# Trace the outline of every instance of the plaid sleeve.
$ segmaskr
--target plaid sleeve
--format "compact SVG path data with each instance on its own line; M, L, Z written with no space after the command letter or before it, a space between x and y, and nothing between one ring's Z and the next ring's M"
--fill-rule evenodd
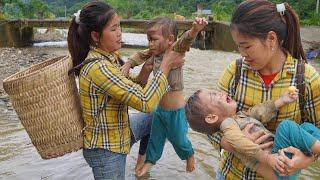
M148 82L146 86L142 88L141 86L133 82L124 76L122 74L119 68L113 65L108 61L96 63L90 72L92 73L90 76L93 82L101 92L108 95L118 101L122 103L132 107L140 111L145 112L152 112L155 107L160 100L162 96L166 91L168 84L166 76L160 71L157 72L152 81Z
M188 31L184 33L173 45L173 50L180 53L186 53L184 52L189 51L191 46L194 41L194 40L195 39L190 37L188 32L190 31Z
M307 64L306 63L305 70L305 74L306 90L305 95L306 99L305 106L306 114L308 117L308 121L309 121L314 124L319 128L320 128L320 89L320 76L318 72L311 66Z
M211 135L208 135L208 139L211 144L212 144L214 148L220 152L221 152L221 147L220 143L221 145L221 140L223 135L221 131L219 131Z
M135 67L136 66L140 65L147 61L151 56L149 53L149 49L144 49L146 50L142 50L135 53L131 56L128 59L128 60L131 64L131 68Z
M232 91L234 86L234 82L236 67L236 61L234 61L229 64L229 65L223 72L218 82L218 88L223 91L227 93L231 96L232 95Z
M133 82L137 84L140 84L140 80L138 79L138 75L129 74L129 76L127 78Z

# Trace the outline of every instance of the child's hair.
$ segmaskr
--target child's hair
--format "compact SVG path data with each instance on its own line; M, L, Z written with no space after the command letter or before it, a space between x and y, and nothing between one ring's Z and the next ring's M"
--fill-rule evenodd
M210 135L216 132L219 128L214 125L215 124L210 124L205 121L205 117L209 114L210 114L210 110L200 102L199 93L200 95L201 90L199 90L189 97L185 106L185 110L187 119L191 128L195 131L206 134Z
M273 31L277 34L279 46L283 48L289 52L294 58L299 59L305 59L305 55L302 46L300 35L300 27L299 20L298 16L288 3L284 3L285 7L284 15L282 15L278 12L275 4L266 0L248 0L241 3L236 9L232 17L230 28L236 30L240 33L255 37L261 39L266 39L267 35L269 31Z
M170 34L174 35L174 40L177 40L178 32L178 26L176 22L170 18L166 17L157 17L157 18L150 20L147 25L147 35L150 31L150 29L155 28L161 28L162 34L163 36L167 38Z
M104 28L107 24L112 18L116 12L111 6L103 2L95 1L87 3L81 10L79 17L80 22L76 22L76 18L74 17L71 22L68 33L68 48L72 58L74 67L78 65L84 61L90 49L90 45L94 46L94 42L91 38L91 32L94 31L98 32L102 38L102 33ZM75 74L78 75L80 70L75 70Z

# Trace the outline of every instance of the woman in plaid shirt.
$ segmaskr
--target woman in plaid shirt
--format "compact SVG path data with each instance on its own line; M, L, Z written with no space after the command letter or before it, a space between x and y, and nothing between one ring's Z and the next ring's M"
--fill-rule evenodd
M68 37L68 47L73 61L75 74L79 77L79 91L84 121L85 122L84 135L84 147L83 154L85 159L93 171L95 179L125 179L125 169L126 157L130 150L131 145L136 141L146 136L150 132L151 116L144 114L139 114L129 119L128 112L128 106L132 107L143 112L152 112L168 88L167 76L170 70L182 66L184 54L168 51L165 55L158 71L152 80L142 87L138 82L144 82L152 69L146 64L142 69L137 78L131 77L128 78L122 75L120 68L123 64L119 56L117 50L121 48L121 36L120 19L115 10L110 6L102 2L89 2L78 12L72 20L69 30Z
M298 61L305 61L305 56L301 44L300 33L299 18L292 8L287 3L279 4L275 4L265 0L247 0L240 4L235 11L232 18L230 27L232 36L235 42L238 46L243 60L240 72L241 72L240 79L236 89L234 89L235 82L236 62L232 62L222 75L217 87L226 92L236 100L238 105L237 110L245 110L264 101L277 99L286 91L289 86L297 86L297 67ZM290 119L300 124L303 122L309 122L320 128L320 78L319 73L311 66L305 63L304 67L305 71L304 75L305 97L304 95L305 104L304 109L300 109L299 105L299 101L280 108L275 121L273 121L267 124L267 129L274 132L279 123L285 119ZM255 172L249 168L244 166L238 158L234 156L231 150L227 148L226 141L219 132L209 136L210 141L217 149L226 148L220 160L220 167L217 173L217 179L259 179ZM282 175L289 175L312 164L315 158L304 155L300 150L291 147L284 150L293 154L292 160L282 155L278 159L283 166L278 169L274 169ZM262 149L267 148L262 142L271 135L259 133L250 134L250 125L244 132L248 138L260 145ZM301 118L301 111L304 110L305 117Z

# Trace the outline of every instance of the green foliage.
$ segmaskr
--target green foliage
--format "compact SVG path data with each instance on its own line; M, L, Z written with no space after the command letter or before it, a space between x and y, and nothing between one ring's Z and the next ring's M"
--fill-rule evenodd
M320 26L320 14L316 14L316 12L312 12L314 13L310 13L308 16L308 18L302 19L301 22L302 24L307 25L315 25Z
M232 14L233 11L236 6L236 3L229 0L222 0L224 1L220 1L213 3L212 8L213 13L214 15L214 19L220 21L230 21Z
M150 19L159 16L168 16L173 17L174 13L185 16L188 20L194 18L192 13L196 12L196 8L199 3L203 5L204 9L211 9L215 20L224 21L229 21L233 11L236 6L244 0L167 0L101 0L113 6L121 17L125 19L131 18L136 19ZM86 3L89 1L85 0L0 0L0 18L5 18L9 19L14 18L57 18L62 17L69 18L76 12ZM296 11L299 14L302 24L313 25L320 25L320 15L315 13L316 5L316 0L286 0ZM276 3L282 3L284 0L269 0Z
M44 18L48 17L53 14L51 13L50 13L48 5L41 0L3 0L5 1L0 4L0 9L3 13L5 17L10 18Z

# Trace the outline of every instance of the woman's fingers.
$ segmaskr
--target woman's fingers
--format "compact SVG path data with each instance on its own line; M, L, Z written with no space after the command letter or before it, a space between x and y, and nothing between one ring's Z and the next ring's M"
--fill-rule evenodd
M249 123L251 124L247 124L244 129L245 132L249 133L252 128L254 125L253 123Z
M287 175L286 166L284 162L283 161L283 157L281 157L285 154L282 152L278 151L278 158L277 162L276 167L277 172L281 175L279 176L285 176Z
M260 144L264 142L271 137L272 137L272 134L271 133L267 134L264 134L264 131L262 131L262 135L258 136L258 137L255 142L256 144Z
M281 173L287 176L292 174L295 170L291 162L291 159L286 156L285 154L286 150L285 152L286 149L283 149L278 151L279 155L279 162L280 160L283 164L283 165L285 171ZM292 151L290 150L294 151L295 150L290 148L288 151Z
M268 142L263 144L260 144L259 146L262 150L271 149L273 145L273 141Z
M260 131L255 132L251 134L252 138L253 138L253 142L257 143L255 144L260 144L261 142L260 138L265 135L264 131L260 130Z

